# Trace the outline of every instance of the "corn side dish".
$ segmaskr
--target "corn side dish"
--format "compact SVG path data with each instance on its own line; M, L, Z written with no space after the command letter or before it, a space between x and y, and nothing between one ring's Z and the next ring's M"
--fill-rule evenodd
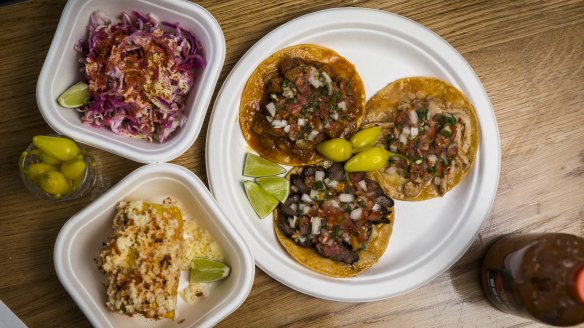
M188 220L177 202L168 196L161 205L138 200L127 202L123 201L118 204L113 223L114 232L108 239L98 256L98 269L104 273L107 296L106 307L111 311L131 316L138 314L151 319L175 318L180 272L190 270L194 258L206 258L220 261L224 259L222 251L209 232L196 224L195 220ZM209 294L212 283L190 284L179 293L187 303L192 303Z
M108 299L106 303L107 308L111 311L132 316L136 314L140 314L148 318L158 319L165 318L174 318L177 301L177 296L180 273L181 269L188 265L188 260L184 255L183 246L183 220L181 210L173 205L160 205L139 201L119 202L113 225L115 231L106 244L99 255L98 262L99 269L104 273Z

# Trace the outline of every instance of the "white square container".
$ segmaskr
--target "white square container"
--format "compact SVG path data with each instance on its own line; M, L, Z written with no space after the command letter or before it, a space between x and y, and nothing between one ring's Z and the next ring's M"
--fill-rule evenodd
M54 251L54 263L57 274L62 284L94 326L99 327L134 327L143 325L149 327L178 327L211 326L219 322L241 305L251 290L255 271L254 261L250 251L234 227L219 208L215 200L201 181L191 172L183 167L172 164L163 163L146 165L134 171L98 199L75 215L63 226L57 238ZM112 226L117 204L121 201L141 200L160 203L167 195L177 200L185 212L185 219L194 219L199 226L207 230L222 249L226 262L231 268L231 275L223 280L213 283L209 296L204 297L194 304L185 303L179 295L175 321L166 319L155 321L145 319L139 316L131 317L111 312L106 309L106 292L103 273L99 272L95 261L103 244L112 231ZM188 284L187 275L181 276L181 286Z
M199 133L225 58L225 40L221 28L213 16L202 7L188 1L166 0L69 0L63 12L37 83L37 103L41 113L48 124L56 131L83 143L141 163L148 163L169 161L181 155L193 144ZM78 53L72 48L79 40L87 38L87 27L91 14L98 9L114 20L118 20L123 11L137 11L144 14L153 13L161 22L166 21L172 23L180 22L181 26L194 34L203 45L207 66L196 75L194 85L186 100L185 111L187 122L173 133L169 139L163 143L152 143L115 134L107 127L98 129L81 123L80 115L76 110L63 108L56 101L59 95L72 85L82 80L79 70Z

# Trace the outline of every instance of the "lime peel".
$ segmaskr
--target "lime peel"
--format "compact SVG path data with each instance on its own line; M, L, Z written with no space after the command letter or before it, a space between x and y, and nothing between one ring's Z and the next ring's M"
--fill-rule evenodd
M287 170L281 166L266 159L260 156L251 153L247 153L246 155L243 172L243 176L253 177L257 177L272 176L284 173Z
M251 205L258 215L262 219L266 217L275 209L279 202L276 198L269 193L256 183L252 181L244 181L243 184L247 197Z
M89 87L86 83L82 82L78 82L70 87L58 97L57 101L60 106L67 108L77 108L82 106L88 102L89 96Z
M192 264L192 268L190 272L190 283L202 283L211 282L223 279L229 276L230 272L230 267L225 264L221 262L205 258L194 258Z
M260 177L255 180L259 185L261 187L266 191L273 196L282 203L284 203L288 197L290 188L290 181L285 178L281 177Z

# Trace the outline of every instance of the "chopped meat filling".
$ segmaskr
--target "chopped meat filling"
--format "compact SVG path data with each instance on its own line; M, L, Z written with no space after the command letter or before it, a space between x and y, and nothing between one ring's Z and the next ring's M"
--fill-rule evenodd
M356 98L351 89L351 81L337 76L329 65L316 62L307 62L298 58L289 58L280 63L277 73L266 82L260 112L254 119L253 132L258 135L264 148L271 150L289 152L302 161L307 161L314 156L316 144L328 139L347 136L354 132L358 114L355 110L356 106Z
M291 175L290 195L285 203L279 205L278 227L285 235L294 240L296 244L314 249L320 255L338 262L351 264L359 260L359 251L366 248L375 225L389 223L394 204L392 199L384 195L379 185L375 182L366 178L365 173L359 172L350 174L347 180L342 164L338 163L327 169L316 166L304 167L300 173Z
M436 191L441 195L448 191L448 186L456 174L465 167L469 165L468 156L471 134L470 120L467 114L463 111L451 108L432 96L416 95L410 99L400 103L395 114L394 121L384 142L384 146L393 153L385 170L388 174L397 174L408 180L403 186L403 195L410 197L415 197L428 185L434 186Z

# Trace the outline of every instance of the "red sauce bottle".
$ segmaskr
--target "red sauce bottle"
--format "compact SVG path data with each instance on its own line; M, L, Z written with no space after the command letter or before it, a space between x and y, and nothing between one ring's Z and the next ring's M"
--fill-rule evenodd
M514 234L506 236L497 241L489 250L483 262L481 273L483 287L490 301L500 310L509 313L518 315L552 325L561 326L569 326L584 323L584 239L573 235L558 233L546 233L544 234Z

